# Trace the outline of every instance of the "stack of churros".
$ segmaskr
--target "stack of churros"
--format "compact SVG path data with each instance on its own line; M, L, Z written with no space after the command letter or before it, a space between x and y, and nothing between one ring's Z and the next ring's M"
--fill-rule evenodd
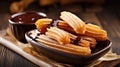
M54 47L60 50L62 50L73 54L86 56L91 54L91 49L95 48L97 44L97 41L102 41L107 40L107 32L98 26L90 23L87 23L87 24L74 14L70 12L65 11L61 12L61 16L59 17L63 20L55 21L53 19L45 18L40 19L36 21L36 26L39 31L40 31L41 35L37 36L37 39L35 39L39 42L51 47Z

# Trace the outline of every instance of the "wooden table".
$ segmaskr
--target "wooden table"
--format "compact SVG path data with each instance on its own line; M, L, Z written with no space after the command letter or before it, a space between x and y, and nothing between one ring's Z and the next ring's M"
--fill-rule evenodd
M56 19L59 19L60 12L64 10L69 11L74 13L78 16L83 20L86 22L91 22L100 26L106 30L107 30L109 39L113 42L112 46L113 52L115 52L120 55L120 12L119 8L120 9L119 5L107 5L102 7L98 6L83 5L79 4L63 5L65 6L56 5L52 5L48 7L42 7L38 6L38 4L36 3L31 4L28 8L27 7L25 11L39 11L47 13L49 17ZM13 51L12 51L1 44L0 45L0 67L38 67L38 66L31 62L27 60L23 57L19 55ZM9 11L9 6L10 4L3 1L3 2L0 3L0 6L4 7L0 9L0 30L5 29L8 27L8 19L11 15L11 13ZM115 66L116 67L120 67L120 59L117 60L108 62L104 62L97 66L95 67L111 67Z

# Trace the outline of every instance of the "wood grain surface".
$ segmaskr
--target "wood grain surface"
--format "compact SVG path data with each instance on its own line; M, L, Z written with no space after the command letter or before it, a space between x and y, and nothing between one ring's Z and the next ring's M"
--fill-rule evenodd
M112 46L113 51L120 55L120 12L119 8L120 9L119 5L114 4L112 5L107 4L109 5L97 6L98 7L87 5L86 6L81 4L73 4L61 6L59 5L53 5L45 7L42 7L37 4L39 3L34 3L29 6L29 7L24 10L27 11L39 11L47 13L49 17L53 18L54 19L59 19L60 12L64 10L69 11L74 13L78 16L83 20L86 22L91 22L100 26L104 29L107 30L108 34L108 36L113 43ZM0 67L38 67L38 66L31 62L27 60L23 57L13 51L12 51L1 44L0 45ZM8 27L8 18L12 15L9 11L9 5L11 4L5 1L1 1L0 3L0 7L1 5L2 7L0 10L0 30L5 29ZM120 67L120 59L119 59L117 60L116 60L108 62L103 62L95 67Z

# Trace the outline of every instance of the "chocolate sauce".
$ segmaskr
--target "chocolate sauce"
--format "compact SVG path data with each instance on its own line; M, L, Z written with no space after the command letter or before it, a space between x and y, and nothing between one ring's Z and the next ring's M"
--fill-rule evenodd
M36 35L39 36L41 34L39 33Z
M57 28L59 21L60 20L52 20L51 24L48 25L48 28L56 26Z
M42 34L38 33L33 37L30 35L34 34L31 32L27 34L29 35L28 36L32 39L36 41L38 40L36 40L38 37L39 36Z
M45 33L47 30L47 28L54 27L56 26L57 27L60 20L52 20L52 22L48 25L42 29L41 30L41 34L45 34ZM75 40L71 40L71 43L78 45L79 45L79 44L81 40L81 38L79 34ZM67 32L72 33L70 31ZM63 28L63 30L64 30L64 29ZM66 31L66 30L65 29L65 31ZM77 35L77 34L76 33L76 35Z
M58 26L58 24L60 20L54 20L51 24L51 26Z
M48 25L46 25L42 27L40 31L40 34L45 34L45 33L47 30Z
M35 23L38 19L43 18L47 17L45 16L47 15L44 15L38 12L39 13L35 12L25 12L23 13L17 14L12 17L11 20L15 22L16 23L22 23L26 24L31 23Z
M59 20L52 20L52 22L50 24L43 27L40 32L42 33L40 34L45 34L45 33L47 30L47 28L54 27L54 26L58 26Z
M80 41L81 41L81 37L80 36L76 36L78 37L74 40L73 39L73 44L79 45Z

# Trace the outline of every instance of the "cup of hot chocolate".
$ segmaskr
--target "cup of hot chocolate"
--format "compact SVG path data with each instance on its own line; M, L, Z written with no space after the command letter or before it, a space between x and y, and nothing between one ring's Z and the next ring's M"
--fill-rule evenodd
M45 13L41 12L20 12L22 13L17 13L12 15L9 19L8 22L9 20L9 26L11 30L12 33L17 40L24 43L28 43L27 42L25 38L25 33L28 31L36 28L35 23L38 19L42 18L46 18L47 16Z

